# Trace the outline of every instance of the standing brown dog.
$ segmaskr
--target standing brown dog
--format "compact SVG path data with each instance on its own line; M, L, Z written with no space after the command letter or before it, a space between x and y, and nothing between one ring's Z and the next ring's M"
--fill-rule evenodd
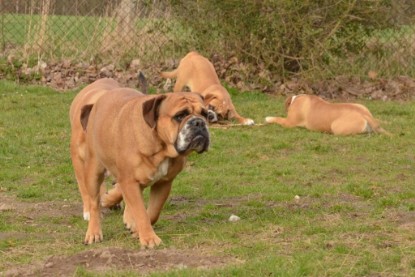
M189 52L180 62L178 68L170 72L162 72L161 75L164 78L177 78L174 88L174 92L182 91L186 85L193 92L198 93L204 97L205 104L216 113L219 119L228 119L235 118L240 123L246 125L254 125L254 121L251 119L242 117L237 113L227 90L222 86L211 62L207 59L196 52Z
M287 97L285 104L287 112L287 118L277 117L266 117L265 121L268 123L276 123L288 128L293 127L304 127L310 130L331 133L338 135L349 135L374 132L379 133L388 133L380 127L378 122L366 107L362 105L353 103L329 103L316 95L302 95Z
M183 168L187 155L193 151L200 153L206 151L209 145L209 135L206 121L207 111L200 96L193 93L179 93L160 95L144 95L132 89L120 87L117 82L111 79L101 79L83 89L75 98L71 106L70 115L72 131L71 144L71 156L82 198L84 202L84 215L89 216L89 223L84 243L89 244L101 241L103 237L100 220L100 187L107 169L117 179L117 188L121 191L126 204L124 219L139 238L142 246L151 248L160 244L161 240L155 233L151 225L155 223L170 192L173 179ZM148 209L145 208L142 192L147 186L151 186Z

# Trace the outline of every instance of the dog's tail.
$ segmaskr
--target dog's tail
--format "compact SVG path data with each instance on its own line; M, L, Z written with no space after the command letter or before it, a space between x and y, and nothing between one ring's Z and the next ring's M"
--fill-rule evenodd
M379 121L370 116L365 116L367 123L366 131L370 133L371 132L383 134L388 136L392 136L393 135L381 127Z
M166 72L162 72L160 73L161 77L162 77L166 79L176 78L177 76L177 69L174 70L169 72L164 71Z
M138 75L137 74L138 84L137 86L143 94L147 94L147 88L148 90L147 81L144 74L140 71Z

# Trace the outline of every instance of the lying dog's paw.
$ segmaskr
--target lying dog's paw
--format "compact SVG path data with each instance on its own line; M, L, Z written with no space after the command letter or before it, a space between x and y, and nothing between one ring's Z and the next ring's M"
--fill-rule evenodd
M247 118L249 119L245 119L245 122L242 124L250 126L252 125L256 125L255 124L254 120Z

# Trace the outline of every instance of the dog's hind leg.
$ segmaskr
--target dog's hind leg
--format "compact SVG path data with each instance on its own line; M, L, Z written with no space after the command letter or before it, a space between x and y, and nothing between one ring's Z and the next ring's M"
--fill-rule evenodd
M179 92L183 91L183 90L186 85L185 81L184 83L183 80L181 78L177 78L175 83L173 91L175 92Z
M365 120L362 116L358 115L350 115L346 116L343 116L332 122L331 126L331 130L333 134L338 135L350 135L359 134L367 132L367 120Z
M102 207L110 208L118 204L122 201L123 198L121 189L120 188L118 183L116 183L113 188L106 193L102 194L101 193L102 200L101 198L101 203Z
M74 170L78 186L81 196L83 204L83 216L84 220L89 220L90 216L90 212L88 192L85 184L84 167L84 162L79 152L80 150L81 152L80 147L74 145L76 144L72 142L71 145L71 157Z
M104 179L105 175L105 168L99 165L98 161L95 158L91 157L85 162L85 175L86 187L88 192L90 213L90 219L88 225L88 229L84 241L85 244L90 244L102 241L103 237L101 227L100 202L100 193L101 185Z

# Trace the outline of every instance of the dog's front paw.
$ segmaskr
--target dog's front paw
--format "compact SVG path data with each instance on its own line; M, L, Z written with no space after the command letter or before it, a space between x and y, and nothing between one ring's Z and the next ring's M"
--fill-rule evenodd
M90 230L90 228L88 228L88 230L85 236L84 243L85 245L89 245L95 243L101 242L103 239L103 235L101 229L98 228L97 230Z
M255 124L254 120L248 118L247 120L246 118L243 124L249 126L255 125Z
M160 245L162 241L154 232L151 233L143 235L139 235L140 245L141 243L141 248L143 249L147 248L152 249L155 247Z

